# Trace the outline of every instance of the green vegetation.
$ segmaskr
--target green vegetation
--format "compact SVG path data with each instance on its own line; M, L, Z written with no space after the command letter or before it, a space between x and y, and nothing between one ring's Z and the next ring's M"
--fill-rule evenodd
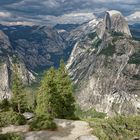
M97 35L96 32L91 32L93 33L88 34L88 36L90 39L94 39Z
M27 99L23 98L26 96L22 93L24 92L22 83L20 79L17 74L18 74L16 67L15 65L14 69L15 67L15 73L11 76L13 76L13 81L12 85L13 95L11 100L5 99L2 101L1 100L0 107L0 127L4 127L10 125L23 125L27 122L26 121L23 115L22 114L25 110L25 106L28 104L24 101Z
M1 101L0 104L0 108L1 112L3 112L8 111L11 106L11 103L7 100L9 99L5 99Z
M74 117L75 105L74 106L75 101L73 95L73 87L71 81L65 68L64 62L62 60L60 63L60 68L57 70L56 71L53 67L48 71L46 72L42 81L41 82L41 86L40 86L38 91L36 100L37 102L36 113L40 115L44 114L48 114L49 115L53 118L55 117L60 118L69 118L69 119Z
M41 86L40 86L38 91L37 94L36 103L37 101L36 114L38 115L42 115L46 114L52 116L50 117L55 117L57 112L59 108L59 104L60 96L61 95L57 94L56 79L56 73L54 68L52 68L54 67L50 68L50 70L46 72L42 81L41 82Z
M26 121L23 115L20 114L15 112L11 109L11 110L4 112L0 112L0 127L4 127L10 125L23 125L27 122Z
M98 47L102 42L102 40L97 36L96 32L95 32L88 34L88 37L93 40L92 47L94 48L98 48ZM89 51L90 53L90 50L86 50Z
M97 38L94 38L94 43L93 41L92 47L96 49L96 48L100 47L99 46L102 42L103 41L99 38L98 38L97 34L95 37Z
M20 135L11 133L6 133L8 134L0 134L0 140L23 140L23 139Z
M125 35L121 32L112 32L111 35L114 36L118 36L116 37L120 36L124 36Z
M94 48L98 48L99 46L102 42L102 40L97 37L97 39L93 42L92 47Z
M35 116L36 115L31 123L29 123L31 131L32 130L40 130L53 129L53 131L56 127L56 124L53 122L54 118L71 119L76 119L75 114L75 100L73 95L74 89L71 81L65 68L65 65L63 60L61 60L59 69L54 69L53 67L46 71L38 89L37 92L36 96L32 95L35 90L31 90L31 87L24 87L21 79L19 78L17 65L13 65L12 82L12 89L13 95L10 101L6 99L3 100L0 104L0 127L4 127L10 125L22 125L26 123L26 121L22 113L27 112L25 111L35 112Z
M35 108L35 91L30 87L25 87L24 91L26 96L27 101L26 99L27 104L25 110L25 111L30 112L34 112Z
M14 69L15 73L13 75L13 81L12 85L13 95L12 99L9 101L5 98L0 104L0 127L4 127L10 125L22 125L26 124L26 120L22 114L23 113L28 110L35 112L35 116L32 121L28 123L30 126L30 130L34 131L43 130L55 130L57 127L54 121L53 122L54 118L69 119L77 119L77 117L82 120L88 121L93 129L93 134L97 136L101 140L129 140L135 137L140 137L140 116L118 116L111 118L107 118L106 114L101 112L97 112L94 108L86 111L81 110L79 106L75 106L75 100L73 95L74 91L74 88L68 74L67 70L65 69L65 65L63 60L60 61L60 66L56 71L53 67L46 71L42 80L39 87L38 86L36 97L32 93L37 90L32 91L30 87L24 87L21 80L17 74L17 69L15 66ZM21 136L14 134L6 134L4 135L0 135L0 139L5 140L22 140ZM109 44L108 48L102 50L101 54L105 55L110 56L115 52L115 48L113 45ZM112 107L117 113L118 104L114 103ZM135 75L133 78L139 79L138 75ZM30 93L30 96L26 95ZM78 88L75 86L76 90Z
M36 116L30 124L30 130L34 131L41 130L49 130L47 129L51 130L55 130L57 127L55 123L54 123L52 118L48 117L45 113L45 115L42 115Z
M81 119L87 120L86 119L98 118L103 119L106 117L106 114L102 112L99 112L94 109L91 109L86 111L82 111L79 106L77 106L76 111L76 116L77 116Z
M119 32L113 32L110 34L114 37L113 38L112 42L114 43L118 40L122 38L124 35L123 33Z
M136 74L137 75L133 75L132 79L136 80L140 80L140 75Z
M140 49L139 51L133 54L130 58L128 62L130 64L140 64Z
M112 56L115 52L115 46L111 44L108 44L108 47L104 48L100 53L101 54L103 54L107 56Z
M40 85L40 86L37 92L36 99L36 106L35 113L36 111L36 116L33 121L30 125L31 130L38 130L51 129L55 129L56 127L55 123L53 121L54 118L71 119L75 119L75 101L73 95L73 87L71 81L65 68L65 65L63 60L61 60L60 64L60 68L57 70L56 71L53 67L51 68L46 72L45 73Z
M93 109L91 109L87 111L82 111L79 106L77 106L76 111L76 115L82 120L88 121L90 125L93 129L93 135L97 136L100 140L130 140L134 138L140 137L140 116L124 116L118 115L115 117L109 118L105 118L107 117L105 113L99 112Z
M68 75L68 73L65 67L64 61L62 59L60 62L60 66L58 70L57 71L57 77L56 81L57 91L60 96L59 105L60 105L58 111L57 115L56 117L64 119L75 119L75 100L73 95L74 89L74 88L70 79Z
M18 73L17 67L15 64L13 68L14 70L12 77L12 89L13 95L11 101L14 112L15 111L19 113L22 113L26 111L28 107L27 106L27 102L26 95L24 91L24 87L21 79L19 78Z
M90 122L90 124L93 129L93 134L97 136L100 140L130 140L136 137L140 137L140 116L127 116L129 117L123 116L117 116L113 118L103 119L94 119L94 120Z

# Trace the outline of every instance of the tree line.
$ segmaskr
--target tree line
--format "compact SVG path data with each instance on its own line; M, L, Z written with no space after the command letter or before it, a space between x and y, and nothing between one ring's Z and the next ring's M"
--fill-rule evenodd
M60 66L57 70L56 68L52 67L44 73L44 75L35 94L35 99L34 110L32 110L35 115L35 117L32 122L31 124L31 128L35 130L40 129L45 129L53 127L55 127L53 120L54 118L69 119L75 119L75 101L73 93L73 85L71 80L65 67L65 63L62 59L60 62ZM12 84L12 97L10 100L4 99L1 104L2 106L3 111L8 111L9 109L4 110L6 109L4 108L9 108L14 112L21 115L25 112L30 111L29 107L28 106L28 98L26 93L24 89L24 86L22 80L19 76L18 73L18 69L16 65L17 64L13 65Z

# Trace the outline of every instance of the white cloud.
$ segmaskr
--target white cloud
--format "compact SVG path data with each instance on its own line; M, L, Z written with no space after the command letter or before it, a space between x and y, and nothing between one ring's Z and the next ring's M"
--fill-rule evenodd
M31 22L23 21L19 21L15 22L1 22L1 24L10 26L19 25L25 25L30 26L35 25Z
M56 8L60 6L59 2L58 2L54 0L46 0L48 1L43 1L42 4L45 5L46 5L51 8Z
M0 18L12 17L10 16L12 15L8 12L0 12Z
M118 3L131 4L136 3L140 0L129 0L125 1L121 0L97 0L99 1L95 0L90 0L91 2L104 3L116 3L120 2Z
M114 9L122 12L123 15L128 16L128 15L133 13L136 11L140 11L140 0L129 0L125 1L121 0L0 0L0 6L1 4L0 11L0 22L14 22L18 21L19 22L23 21L28 22L33 22L36 24L42 24L40 25L55 23L82 23L91 19L95 18L93 14L91 13L93 13L97 16L101 17L107 9L108 10L112 10ZM136 18L131 18L128 17L130 22L130 19L137 21L138 20L137 16ZM3 12L3 10L7 11L8 12Z
M127 21L130 22L140 22L140 11L137 11L132 14L126 17Z
M39 17L43 19L43 20L50 21L50 23L51 23L58 24L56 23L63 24L70 24L74 23L76 24L80 24L87 21L94 19L96 19L95 15L92 13L73 13L73 12L69 14L65 14L61 16L47 16L49 15L44 16L40 15Z

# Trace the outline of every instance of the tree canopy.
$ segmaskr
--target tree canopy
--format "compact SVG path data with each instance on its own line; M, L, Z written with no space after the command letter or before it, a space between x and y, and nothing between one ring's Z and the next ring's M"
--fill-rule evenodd
M73 88L72 83L68 75L68 73L66 69L65 70L65 65L63 60L61 60L59 69L55 70L54 67L51 67L46 73L45 71L44 77L41 82L41 84L38 90L36 100L37 104L36 108L36 112L38 115L45 114L53 118L55 117L60 118L67 119L74 118L75 106L75 102L73 94Z

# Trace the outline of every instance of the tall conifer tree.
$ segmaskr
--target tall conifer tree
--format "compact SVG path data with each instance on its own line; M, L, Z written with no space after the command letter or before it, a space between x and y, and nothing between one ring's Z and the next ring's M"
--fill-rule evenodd
M75 111L75 102L73 94L73 87L70 78L69 78L67 70L65 69L65 65L63 60L61 60L60 64L60 68L57 70L56 71L53 67L45 73L43 80L42 79L41 84L37 93L36 101L37 103L36 110L36 114L39 115L47 115L52 118L56 118L54 117L65 119L70 119L75 117L74 113Z
M57 116L57 114L59 106L60 100L60 96L57 91L56 80L56 72L54 68L52 68L54 67L50 68L50 70L46 72L42 81L41 82L41 86L39 88L37 95L37 102L36 113L39 115L43 115L45 114L53 118Z
M66 70L65 64L63 60L63 58L60 62L60 66L57 73L57 86L58 94L60 94L61 98L61 102L60 100L61 105L60 106L60 110L58 116L59 118L63 118L68 119L75 118L75 114L74 116L75 110L75 100L73 94L73 86L71 80L68 75L67 68Z
M13 94L11 100L13 109L17 112L20 113L24 112L27 108L26 94L24 92L24 87L21 79L19 78L17 66L14 64L13 68L12 81L12 92Z

